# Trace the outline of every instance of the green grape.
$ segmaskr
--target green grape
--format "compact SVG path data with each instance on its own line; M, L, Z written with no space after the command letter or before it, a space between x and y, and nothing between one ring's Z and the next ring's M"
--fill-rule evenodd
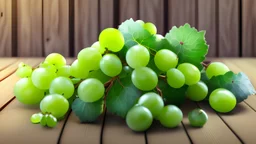
M119 78L124 78L131 75L131 74L133 70L128 66L124 66L120 74L119 73Z
M233 93L226 89L223 88L219 88L215 90L210 94L209 101L210 104L213 109L218 112L225 113L232 111L234 109L236 105L236 98Z
M89 78L80 83L80 85L78 87L77 92L80 99L86 102L94 102L98 100L104 96L105 89L103 84L97 79L93 78Z
M63 117L67 112L69 108L69 103L67 99L61 95L57 94L52 94L45 96L43 100L42 100L40 104L40 108L42 112L42 113L46 114L44 113L52 114L54 117L59 118Z
M164 103L162 98L157 94L153 92L149 92L144 94L139 98L138 103L138 104L143 106L149 109L152 114L154 118L158 116L160 111L161 111L164 106Z
M209 79L210 79L214 76L223 75L230 70L229 69L225 64L224 64L220 62L212 62L206 69L206 74Z
M48 114L44 114L46 115L43 115L40 122L41 126L47 126L47 120Z
M137 20L134 22L139 23L143 28L144 24L144 21L140 20Z
M112 78L104 74L101 70L101 69L98 70L90 72L88 78L95 78L99 80L103 83L109 82L108 81Z
M74 77L83 79L88 77L89 71L88 69L81 64L80 63L78 60L75 60L72 64L70 68L70 74Z
M71 73L70 75L70 70L71 66L67 65L63 65L65 66L58 67L56 74L59 76L70 77Z
M17 70L16 73L20 78L29 77L31 76L32 72L32 67L23 63L22 61L19 65Z
M101 47L106 48L111 51L116 52L120 51L123 48L124 44L124 38L122 34L118 29L112 28L107 28L105 29L101 32L99 36L99 40Z
M50 54L46 57L45 61L57 67L63 66L66 65L66 60L61 54L57 53L52 53Z
M55 127L57 124L57 120L53 115L49 114L47 118L46 116L46 125L51 128Z
M43 115L42 113L36 113L32 115L30 119L30 121L34 124L36 124L40 123L41 119L42 119Z
M73 95L74 91L74 86L72 82L69 78L63 77L58 77L56 78L52 81L52 82L50 86L49 92L51 93L49 94L58 94L62 95L67 99L71 97Z
M32 74L32 81L35 86L40 89L46 90L47 88L48 90L52 81L56 76L56 73L55 73L51 71L49 71L45 68L38 68L34 70Z
M14 89L14 93L18 101L24 104L26 104L31 105L40 103L40 102L44 97L44 91L37 88L33 85L31 78L22 78L15 84Z
M199 82L193 85L190 85L187 90L186 93L187 96L190 100L195 101L201 101L206 98L206 97L208 93L208 88L205 83L204 83L200 81Z
M151 113L148 109L143 106L135 106L129 110L126 117L126 122L129 128L130 128L135 131L144 131L148 129L151 125L153 121L153 117Z
M103 53L107 50L103 47L101 47L99 41L96 42L91 45L91 47L97 49L101 54L105 54Z
M41 63L40 63L39 67L42 68L48 69L46 70L53 72L54 74L57 70L57 69L54 65L49 63L45 61ZM60 65L60 67L61 67L61 66Z
M105 55L104 55L100 62L100 68L102 72L108 76L112 77L116 76L121 73L122 69L122 64L120 59L114 54L107 54Z
M79 52L78 55L78 59L79 63L87 67L88 70L98 70L99 68L100 60L102 59L102 55L101 54L97 49L93 48L85 48Z
M164 72L172 68L175 68L177 66L178 62L178 58L176 54L171 51L167 49L161 49L163 50L159 50L154 57L154 60L155 64L159 70L164 71Z
M161 111L158 117L158 118L160 121L160 122L164 127L171 128L177 127L181 122L183 117L183 113L182 112L177 106L173 105L168 105L164 107Z
M79 78L72 78L71 80L73 84L76 84L80 82L82 80Z
M167 82L170 86L174 88L178 88L182 87L185 83L185 77L182 72L175 68L172 68L168 70L166 76L167 74Z
M189 63L183 63L177 66L179 67L177 69L181 71L185 77L185 84L190 85L196 84L200 80L201 76L199 69L195 66Z
M195 109L190 112L189 111L188 118L191 126L196 127L203 127L206 123L208 119L208 117L206 113L207 112L205 112L201 109L197 108Z
M150 58L150 54L148 50L144 46L140 45L136 45L132 47L127 51L126 56L126 61L129 66L133 68L145 67L149 62Z
M132 74L131 78L134 85L139 89L144 91L148 91L152 90L157 86L158 80L157 74L151 69L147 67L140 67L142 68L138 68L133 71Z
M143 25L145 27L143 28L150 32L150 34L154 35L155 34L157 33L157 29L155 25L152 23L148 22Z

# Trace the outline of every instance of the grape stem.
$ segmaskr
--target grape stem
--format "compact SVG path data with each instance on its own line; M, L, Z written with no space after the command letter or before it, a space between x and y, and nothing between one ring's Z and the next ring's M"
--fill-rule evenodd
M166 76L164 75L159 75L160 78L165 79L166 79Z
M157 86L156 85L156 89L158 93L162 98L163 96L161 89Z
M202 64L205 68L206 69L209 65L211 62L212 61L203 61Z
M104 85L107 83L108 83L108 86L107 86L104 97L104 102L103 109L105 112L106 108L106 98L108 94L109 91L113 85L114 81L114 77L115 78L114 76L111 80L108 81L110 82L106 82Z

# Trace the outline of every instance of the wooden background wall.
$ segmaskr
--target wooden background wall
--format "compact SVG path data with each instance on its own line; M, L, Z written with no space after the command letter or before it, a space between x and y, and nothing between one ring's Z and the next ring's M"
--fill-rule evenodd
M209 56L233 57L244 56L242 57L252 56L256 56L256 0L0 0L0 56L44 56L52 52L58 52L66 56L76 56L80 49L89 46L95 41L97 41L98 35L101 30L107 27L117 27L123 21L129 18L138 19L155 23L158 29L158 33L163 34L167 32L173 25L182 25L187 22L193 26L201 30L207 30L207 40L210 45Z

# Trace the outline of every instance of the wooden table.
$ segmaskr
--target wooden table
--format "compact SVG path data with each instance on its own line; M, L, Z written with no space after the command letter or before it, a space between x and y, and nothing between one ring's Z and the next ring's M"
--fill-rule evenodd
M212 110L207 103L199 103L187 102L183 105L182 110L184 114L184 119L178 128L172 129L168 129L164 128L156 122L153 125L146 133L137 133L133 132L126 126L125 121L118 117L108 113L103 116L94 124L81 124L76 116L71 112L66 118L66 119L58 123L57 127L52 129L44 128L39 125L35 125L31 124L29 119L32 114L41 111L36 107L31 107L25 106L17 101L14 97L13 92L14 83L20 79L14 73L17 67L18 63L22 61L31 65L34 66L38 65L42 58L0 58L0 144L53 144L57 143L70 144L92 144L96 143L113 144L141 144L145 143L154 144L183 144L192 143L201 144L216 143L225 144L248 143L256 144L256 96L251 96L246 100L237 105L233 112L229 114L219 114ZM254 85L256 85L256 59L250 58L242 58L244 59L232 58L226 59L223 58L214 60L224 62L229 68L235 72L243 71L248 75ZM208 123L202 128L193 128L188 125L187 115L189 111L197 107L203 108L207 113L209 117ZM68 62L71 63L73 59L69 59Z

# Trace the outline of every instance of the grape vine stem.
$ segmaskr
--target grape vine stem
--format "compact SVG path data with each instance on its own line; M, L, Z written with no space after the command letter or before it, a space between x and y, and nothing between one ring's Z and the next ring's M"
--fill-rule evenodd
M157 86L156 85L156 89L158 93L161 97L163 97L162 90Z

